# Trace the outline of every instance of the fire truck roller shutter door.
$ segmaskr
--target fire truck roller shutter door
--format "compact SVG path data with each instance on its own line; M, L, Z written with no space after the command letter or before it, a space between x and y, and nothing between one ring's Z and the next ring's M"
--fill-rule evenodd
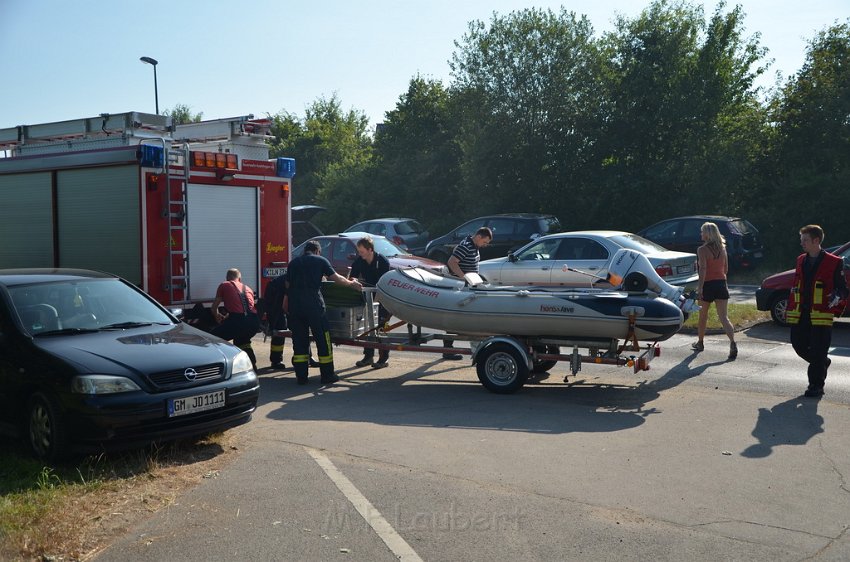
M259 290L258 267L259 254L258 207L258 192L256 187L247 187L224 185L189 184L187 195L189 278L190 295L193 300L213 300L218 286L224 279L227 269L236 268L240 270L243 282L257 294Z
M53 221L51 179L50 172L0 175L0 205L3 215L0 225L0 268L41 267L53 267Z
M57 171L57 218L59 238L59 266L99 270L118 275L141 287L142 281L140 197L140 172L137 165L64 170Z

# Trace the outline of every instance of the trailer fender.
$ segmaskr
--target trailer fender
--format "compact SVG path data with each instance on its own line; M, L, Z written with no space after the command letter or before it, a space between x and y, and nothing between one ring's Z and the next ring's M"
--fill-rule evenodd
M527 367L530 371L533 367L533 359L531 355L523 344L515 338L510 336L493 336L471 344L472 352L472 365L476 364L480 353L485 349L498 342L506 343L517 349L518 352L525 358Z

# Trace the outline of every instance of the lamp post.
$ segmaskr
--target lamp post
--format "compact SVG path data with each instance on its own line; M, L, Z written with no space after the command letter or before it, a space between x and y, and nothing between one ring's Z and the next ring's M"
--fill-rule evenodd
M157 78L156 69L158 61L150 57L144 56L139 58L141 62L152 65L154 70L155 99L156 114L159 115L158 104L158 95Z

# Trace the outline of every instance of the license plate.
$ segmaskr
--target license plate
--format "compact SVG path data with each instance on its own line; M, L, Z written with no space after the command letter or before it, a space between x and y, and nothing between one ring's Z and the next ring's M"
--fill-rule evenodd
M263 278L274 278L286 274L288 268L284 267L277 268L263 268Z
M677 266L677 273L680 274L689 273L693 271L693 266L691 265L686 265L682 266Z
M168 399L168 417L174 417L219 408L225 406L225 390L221 390L213 392L180 398Z

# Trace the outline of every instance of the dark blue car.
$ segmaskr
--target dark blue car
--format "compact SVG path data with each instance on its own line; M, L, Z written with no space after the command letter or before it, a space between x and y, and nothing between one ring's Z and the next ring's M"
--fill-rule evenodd
M131 447L153 442L210 433L249 421L259 397L259 382L248 355L232 345L186 324L127 281L107 274L82 270L0 270L0 431L24 437L36 457L52 463L74 452Z

